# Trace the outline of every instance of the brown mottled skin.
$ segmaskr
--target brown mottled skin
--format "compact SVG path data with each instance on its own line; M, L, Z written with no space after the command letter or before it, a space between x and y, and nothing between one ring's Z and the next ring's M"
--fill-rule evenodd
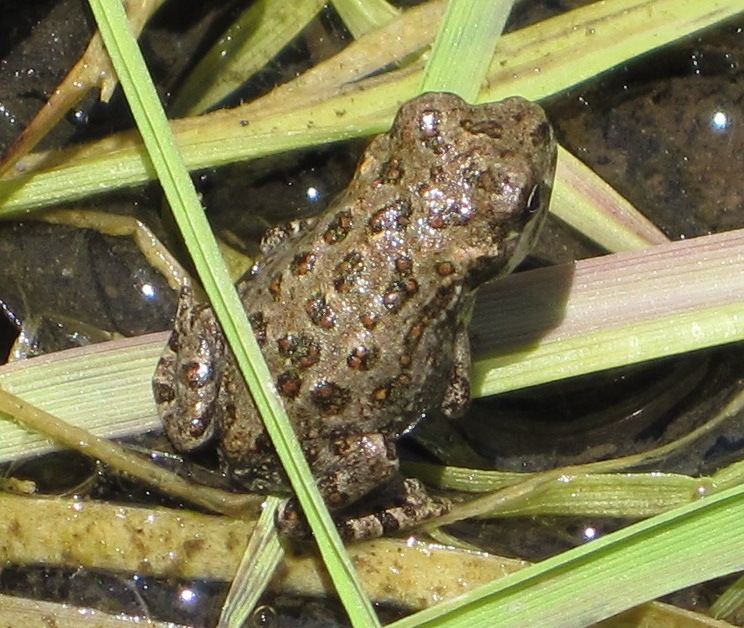
M518 98L471 107L452 94L429 93L403 105L391 130L375 139L365 153L349 187L323 215L297 229L273 229L264 239L264 254L237 286L275 382L323 495L346 538L370 537L410 526L447 511L447 501L430 498L418 482L399 478L396 439L428 412L440 411L450 418L462 415L468 406L470 354L466 328L476 289L484 282L509 273L528 251L546 217L555 164L555 145L551 128L539 106ZM214 442L226 470L246 487L256 490L286 489L286 478L210 308L191 304L191 291L185 288L173 335L156 370L154 389L166 430L177 449L187 452ZM378 512L364 511L360 498L386 484L397 498ZM286 534L301 536L308 532L292 501L278 519ZM354 503L353 518L344 512Z

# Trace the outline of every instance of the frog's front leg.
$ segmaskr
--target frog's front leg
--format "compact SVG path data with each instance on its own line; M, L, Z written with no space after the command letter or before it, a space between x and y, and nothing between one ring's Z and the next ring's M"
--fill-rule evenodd
M453 361L441 406L442 413L448 418L459 418L466 412L470 404L471 392L469 375L471 363L470 344L466 323L460 323L456 329L453 347Z
M306 218L293 220L286 223L277 225L268 229L261 239L260 244L260 250L264 257L268 257L281 246L285 245L290 241L300 236L309 230L317 221L317 217L308 217Z
M168 436L178 451L190 452L210 442L213 438L221 410L220 395L224 368L225 346L222 332L210 307L205 304L194 304L192 285L185 281L181 290L174 328L166 348L157 366L153 380L154 396Z
M447 512L450 507L449 501L430 497L420 481L400 478L399 465L395 445L381 434L367 434L311 444L304 449L316 477L319 490L331 512L341 535L346 540L359 540L372 538L414 527L424 521ZM278 525L281 532L288 537L301 539L310 537L310 529L300 511L296 498L291 498L278 516ZM365 511L360 510L362 505L369 508ZM375 499L367 499L372 492Z

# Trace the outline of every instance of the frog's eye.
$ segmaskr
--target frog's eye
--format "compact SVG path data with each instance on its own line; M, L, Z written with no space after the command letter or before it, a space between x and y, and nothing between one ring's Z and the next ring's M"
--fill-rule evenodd
M526 208L529 213L534 213L538 211L541 206L541 199L540 186L535 185L530 192L526 204Z

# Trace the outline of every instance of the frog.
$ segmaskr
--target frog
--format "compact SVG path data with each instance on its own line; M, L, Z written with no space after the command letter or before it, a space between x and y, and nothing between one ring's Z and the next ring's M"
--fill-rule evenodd
M350 184L320 216L268 230L252 268L236 284L238 294L321 494L344 540L358 540L407 531L449 511L450 500L430 493L419 480L401 476L397 440L426 416L436 412L453 421L465 413L471 400L468 325L478 287L511 272L529 252L546 220L555 168L556 145L552 129L541 107L520 97L472 105L453 93L429 92L401 105L390 130L373 139L361 158ZM165 430L176 450L186 454L215 448L223 471L244 491L289 492L287 478L210 305L195 302L190 286L183 285L173 331L153 377L154 394ZM291 538L307 538L310 532L295 497L290 497L276 517L280 532Z

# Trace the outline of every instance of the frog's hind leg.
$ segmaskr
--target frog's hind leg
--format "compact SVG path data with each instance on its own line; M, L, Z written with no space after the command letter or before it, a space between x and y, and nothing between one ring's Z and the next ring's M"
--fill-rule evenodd
M335 521L340 533L345 540L357 540L373 538L411 528L432 517L441 515L449 510L449 502L430 497L420 481L400 478L396 446L381 434L366 434L306 444L305 451L316 478L318 487ZM291 498L278 517L278 525L283 534L292 538L309 538L310 531L295 498Z
M373 539L403 531L412 529L429 520L447 513L451 510L451 502L444 498L431 496L418 479L398 477L376 496L375 502L382 505L370 512L343 517L339 512L333 518L340 535L344 541L357 541ZM278 513L277 524L281 533L287 537L300 540L312 538L312 533L300 509L295 497L288 500L282 510Z

